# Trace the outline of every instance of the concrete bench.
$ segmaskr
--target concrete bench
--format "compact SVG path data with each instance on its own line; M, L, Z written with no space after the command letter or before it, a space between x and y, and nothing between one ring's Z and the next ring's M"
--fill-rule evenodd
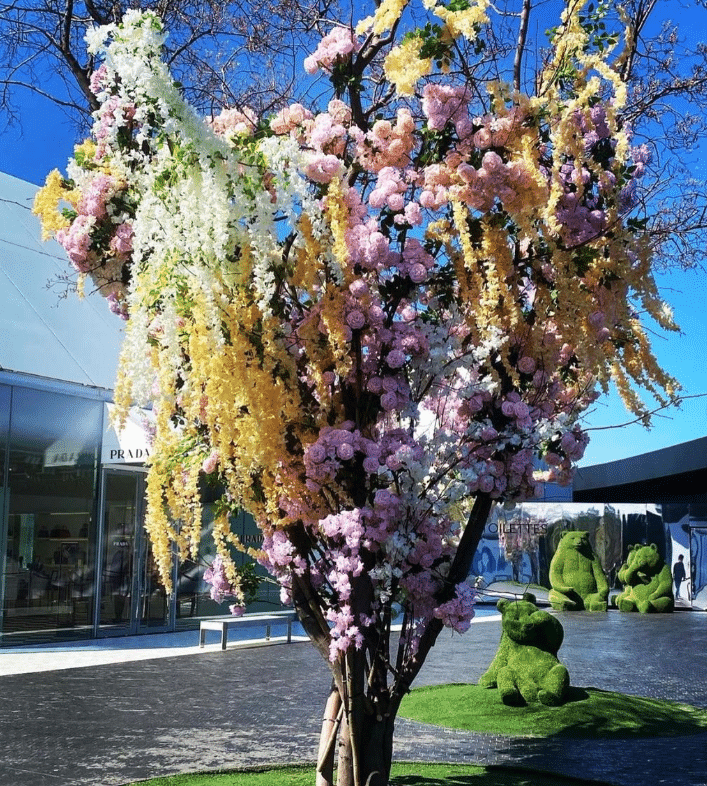
M269 640L271 636L271 626L275 624L287 624L287 643L291 643L291 635L292 623L296 618L296 613L292 611L245 614L241 616L233 616L205 619L200 621L200 635L199 646L204 648L207 629L221 632L221 649L226 650L228 629L232 627L265 627L265 639Z

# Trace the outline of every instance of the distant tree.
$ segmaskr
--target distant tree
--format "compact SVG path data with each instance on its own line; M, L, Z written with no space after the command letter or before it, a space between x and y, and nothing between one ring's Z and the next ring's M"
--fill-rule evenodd
M642 393L663 405L676 398L678 385L655 363L644 322L676 329L656 292L652 271L654 227L640 211L647 150L631 138L624 114L631 109L631 80L639 54L635 23L619 34L610 8L571 4L548 35L547 50L529 44L529 3L516 16L518 39L510 45L507 9L462 0L443 5L386 0L359 24L333 23L303 63L308 74L326 74L331 92L310 107L295 102L266 117L244 107L226 109L207 121L186 102L163 60L163 26L154 14L131 11L120 22L90 33L88 53L102 62L90 79L98 103L92 137L79 147L65 177L53 172L35 204L47 230L55 233L79 274L88 277L128 321L116 398L124 410L135 400L153 402L158 417L148 481L147 528L168 587L174 541L184 555L196 551L201 533L200 482L207 475L223 490L213 530L219 557L209 575L215 591L244 606L244 578L229 557L230 546L247 550L271 571L331 670L334 684L319 756L319 784L333 782L333 755L338 738L338 786L383 786L389 778L396 711L444 626L463 633L473 616L474 590L467 582L471 561L493 504L533 497L544 480L567 481L588 440L577 419L613 379L633 413L648 417ZM264 536L262 551L249 551L229 530L229 514L242 507L252 513ZM453 514L465 498L473 499L466 523ZM395 610L402 611L399 642L391 635ZM535 471L538 456L550 469Z
M92 27L119 21L127 9L153 10L161 19L170 33L165 45L165 57L175 78L180 81L190 102L206 113L225 105L247 105L262 111L269 111L294 93L299 71L298 53L315 36L320 14L329 12L330 2L314 0L191 0L187 3L180 0L96 0L30 0L0 4L0 107L4 110L6 121L19 121L15 100L20 91L30 91L63 107L81 130L86 131L91 125L90 113L100 105L89 84L96 65L94 57L86 51L85 34Z
M292 99L314 107L319 87L301 78L300 63L320 34L356 16L358 5L330 0L195 0L186 4L177 0L98 0L29 0L0 4L0 106L6 123L20 123L16 100L20 91L29 91L64 108L81 133L87 132L98 103L89 86L96 63L83 42L87 29L119 20L128 8L155 11L169 32L164 54L173 76L182 84L188 101L206 115L224 106L249 107L264 116ZM694 40L694 14L707 15L701 4L682 6L678 1L658 4L656 0L630 0L619 5L603 0L582 12L597 46L608 47L628 32L629 38L616 66L627 89L627 100L621 114L637 141L646 144L646 154L639 164L651 173L638 184L636 198L642 206L656 256L656 264L663 269L702 266L707 252L707 186L699 164L699 144L707 133L707 48ZM553 52L545 33L558 9L550 3L527 0L503 0L495 5L494 29L485 29L484 50L472 59L456 58L460 71L477 83L503 75L518 88L532 93L541 68ZM667 11L692 20L688 34L666 15ZM452 48L458 55L473 51L475 44L455 43Z

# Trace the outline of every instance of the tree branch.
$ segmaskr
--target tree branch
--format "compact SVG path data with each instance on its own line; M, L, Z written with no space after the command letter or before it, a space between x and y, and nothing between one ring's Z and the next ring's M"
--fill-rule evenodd
M515 52L513 71L513 80L515 89L520 92L521 86L521 77L522 61L525 48L531 9L531 0L523 0L523 5L520 17L520 25L517 46Z

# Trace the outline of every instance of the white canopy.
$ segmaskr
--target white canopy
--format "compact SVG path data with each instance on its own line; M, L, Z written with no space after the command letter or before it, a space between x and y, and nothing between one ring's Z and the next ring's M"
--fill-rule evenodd
M0 172L0 369L108 389L114 388L118 356L123 334L123 321L109 311L107 304L101 296L89 292L88 281L86 296L82 301L73 293L62 299L60 287L50 285L71 269L62 248L54 241L42 243L39 220L31 212L37 186Z

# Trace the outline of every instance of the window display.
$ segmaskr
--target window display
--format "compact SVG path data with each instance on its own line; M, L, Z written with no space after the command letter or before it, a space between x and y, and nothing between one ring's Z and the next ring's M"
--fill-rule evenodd
M22 633L92 627L93 617L97 467L102 424L102 402L18 387L13 389L10 411L10 427L7 505L8 519L2 625L4 641Z

